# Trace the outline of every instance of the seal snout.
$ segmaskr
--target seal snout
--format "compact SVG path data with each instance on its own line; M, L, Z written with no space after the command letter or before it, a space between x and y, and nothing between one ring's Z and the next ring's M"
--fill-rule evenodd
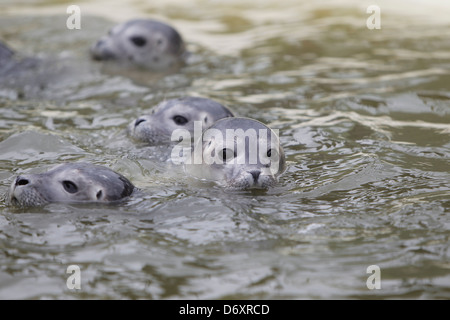
M252 171L248 171L252 176L255 183L259 182L258 181L258 179L261 173L261 170L250 170Z
M23 176L18 176L12 183L10 188L9 195L9 202L15 205L20 203L20 199L22 194L26 193L29 188L30 183L31 185L31 180L29 177Z
M91 57L95 60L100 60L102 59L102 55L99 53L101 52L100 47L103 45L104 41L105 40L101 39L99 40L91 46L90 51Z
M91 57L95 60L105 60L114 59L115 55L106 38L105 37L100 39L91 46L90 51Z
M121 175L105 167L100 166L87 163L80 162L78 163L66 163L56 166L50 170L43 173L18 176L12 181L9 196L10 204L18 206L39 206L54 202L69 203L87 203L98 202L107 203L120 200L131 195L135 187L130 181Z
M15 186L21 186L28 185L30 182L30 180L22 176L18 176L15 181Z
M135 120L134 126L136 127L140 124L147 121L146 119L142 118L137 118L139 119Z

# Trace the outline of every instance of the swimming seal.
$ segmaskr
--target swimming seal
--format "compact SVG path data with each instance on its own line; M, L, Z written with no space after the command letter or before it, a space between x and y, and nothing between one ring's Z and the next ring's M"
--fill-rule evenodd
M7 45L4 42L0 41L0 82L2 82L7 78L17 78L21 72L35 68L38 66L40 61L36 58L28 57L18 57L15 50L12 49Z
M16 206L41 206L46 204L55 202L72 203L106 203L120 200L131 195L135 188L133 184L123 176L105 167L86 163L66 163L58 165L47 172L38 174L30 174L17 176L11 186L9 195L10 203Z
M170 144L172 132L177 129L186 129L191 135L194 131L194 122L197 121L201 122L203 130L209 127L217 120L234 116L230 110L221 104L210 99L198 97L186 97L182 98L168 100L161 103L155 107L152 114L142 116L131 122L128 126L127 130L129 135L134 138L152 145L163 144Z
M274 131L264 124L256 120L248 118L235 117L219 120L209 128L204 131L201 138L196 142L192 155L184 165L186 173L198 178L215 181L227 188L240 190L249 189L266 189L274 185L277 181L279 176L286 168L285 156L278 137Z
M118 25L112 28L106 36L104 36L91 46L90 51L92 58L96 60L113 60L126 65L133 65L154 70L162 70L167 69L183 61L185 53L185 47L184 42L180 34L172 27L159 21L142 19L135 19Z
M11 60L14 54L14 51L1 41L0 42L0 65L3 66Z

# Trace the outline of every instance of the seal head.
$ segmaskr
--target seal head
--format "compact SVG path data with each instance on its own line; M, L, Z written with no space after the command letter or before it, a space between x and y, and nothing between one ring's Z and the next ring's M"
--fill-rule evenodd
M90 51L92 58L96 60L113 60L121 63L125 65L133 65L154 70L164 70L182 62L185 51L183 39L175 29L164 23L152 20L138 19L123 23L112 28L106 36L104 36L91 46Z
M11 205L22 206L41 206L53 202L76 203L106 203L120 200L130 195L135 188L133 184L123 176L105 167L100 166L87 163L65 163L57 166L45 173L37 174L19 175L13 182L10 189L9 197Z
M240 190L247 189L266 189L276 184L279 176L285 169L286 164L284 152L276 133L264 124L254 119L237 117L220 120L204 131L201 138L197 142L190 160L185 163L186 172L198 178L215 181L223 185L227 188Z

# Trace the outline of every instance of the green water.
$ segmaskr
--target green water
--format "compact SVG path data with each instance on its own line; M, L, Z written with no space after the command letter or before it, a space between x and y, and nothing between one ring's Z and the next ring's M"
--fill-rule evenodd
M373 3L361 1L196 1L149 2L81 1L82 30L66 29L66 1L7 1L0 9L0 38L25 56L36 55L49 63L44 71L22 79L19 86L0 87L0 298L29 299L138 299L337 299L393 298L450 299L450 91L450 32L449 5L438 1L377 2L381 9L381 30L368 30L366 8ZM162 150L133 143L124 133L127 124L164 99L177 98L188 94L215 99L232 109L237 115L255 118L278 130L287 158L288 168L275 187L266 192L226 192L219 186L201 183L168 166L160 156ZM13 178L21 173L42 172L58 162L82 160L104 165L126 175L141 191L120 206L85 206L54 204L39 208L20 209L9 207L5 199ZM88 59L87 47L115 23L139 16L155 18L171 23L183 36L191 53L188 64L177 72L166 76L134 71L115 73ZM67 288L68 265L79 265L81 272L81 290ZM379 265L381 289L368 290L368 266Z

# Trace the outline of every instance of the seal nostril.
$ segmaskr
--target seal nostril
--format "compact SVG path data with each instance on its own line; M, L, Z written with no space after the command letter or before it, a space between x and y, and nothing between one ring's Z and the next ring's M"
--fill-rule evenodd
M29 184L29 180L24 178L18 177L16 181L16 185L19 186L23 186Z
M103 194L102 191L103 190L99 190L96 195L97 200L100 200L101 199Z
M144 119L137 119L135 122L135 127L136 127L141 123L147 121Z
M257 181L261 173L261 171L257 170L254 170L250 171L250 172L253 177L254 181Z

